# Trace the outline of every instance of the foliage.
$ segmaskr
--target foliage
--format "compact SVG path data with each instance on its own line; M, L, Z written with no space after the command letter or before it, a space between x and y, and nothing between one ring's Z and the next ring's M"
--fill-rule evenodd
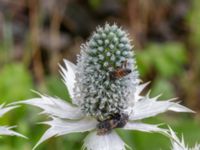
M145 75L151 74L153 70L154 72L155 70L156 74L153 84L153 95L160 94L158 93L163 93L163 98L171 97L175 96L173 85L170 83L170 79L173 79L173 77L177 76L181 77L184 70L183 66L187 63L187 55L186 51L184 47L181 43L167 42L169 43L161 44L153 43L149 44L146 48L141 51L138 52L136 56L137 56L138 68L140 70L141 76L145 77Z

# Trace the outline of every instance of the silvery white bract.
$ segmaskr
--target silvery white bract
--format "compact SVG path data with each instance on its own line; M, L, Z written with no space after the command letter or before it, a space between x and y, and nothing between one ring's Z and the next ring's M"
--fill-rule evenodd
M173 101L174 99L163 101L158 100L159 96L150 99L149 94L145 96L139 95L148 83L140 84L140 80L138 77L138 73L131 45L127 33L115 25L106 24L104 27L98 27L86 44L81 46L81 52L79 56L77 65L76 65L64 59L65 67L60 66L64 82L67 87L72 100L72 104L58 98L47 96L40 94L41 98L35 98L19 102L17 104L22 103L32 105L43 109L42 113L47 115L52 119L43 123L46 124L50 126L50 127L43 135L34 148L49 138L75 132L83 132L90 131L90 132L84 141L83 149L94 150L124 150L127 146L113 129L109 134L101 135L97 135L97 129L98 121L107 119L111 115L117 113L125 113L129 115L129 119L127 123L123 128L125 130L137 130L145 132L157 132L167 135L168 133L166 129L162 129L157 125L142 123L142 119L155 116L168 110L178 112L191 112L193 111ZM123 62L127 63L126 68L131 69L131 73L114 80L110 78L110 73L122 66Z
M14 126L12 127L4 126L0 126L0 136L3 135L9 135L13 136L13 135L21 137L26 138L26 137L16 132L11 130L13 128L14 128ZM1 117L6 113L13 109L19 107L17 106L10 106L4 107L4 104L1 104L0 107L0 117Z
M170 133L173 139L172 141L171 139L172 146L171 150L200 150L200 144L196 144L193 148L188 148L188 147L185 143L182 135L182 139L180 140L176 135L174 131L170 128Z

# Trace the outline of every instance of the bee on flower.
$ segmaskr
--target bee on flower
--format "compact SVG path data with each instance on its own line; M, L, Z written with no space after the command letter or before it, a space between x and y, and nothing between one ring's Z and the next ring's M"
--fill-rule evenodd
M17 103L29 104L43 109L43 113L49 116L52 119L43 123L50 126L35 146L34 149L43 142L52 137L59 136L75 132L89 132L84 141L83 149L94 150L125 150L127 146L115 131L115 128L119 128L125 130L136 130L144 132L157 132L167 135L168 133L166 129L161 128L157 125L143 123L142 120L146 118L156 116L156 115L167 111L184 112L193 112L193 111L177 103L172 99L161 101L158 100L159 96L150 98L149 94L144 96L140 95L141 91L149 84L147 83L141 84L134 56L133 50L127 33L115 24L111 25L105 23L105 27L98 27L87 42L81 46L80 56L78 55L76 65L67 60L64 60L65 66L66 67L60 66L63 79L71 98L72 104L58 98L40 94L40 97L18 102Z

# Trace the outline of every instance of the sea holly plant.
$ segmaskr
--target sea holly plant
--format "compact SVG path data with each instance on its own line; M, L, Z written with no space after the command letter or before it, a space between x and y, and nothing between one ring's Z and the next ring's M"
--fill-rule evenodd
M21 134L18 133L12 130L12 128L16 127L14 126L9 127L7 126L0 126L0 136L5 135L17 136L25 138L27 138ZM17 108L19 106L6 106L5 108L5 104L1 104L0 107L0 117L1 117L5 114L13 109Z
M157 132L165 135L169 135L167 129L160 128L159 125L142 123L142 120L146 118L156 116L156 115L167 111L184 112L193 112L193 111L175 102L174 99L163 101L158 100L159 96L151 98L148 93L146 96L141 95L142 90L149 84L147 83L141 84L134 56L133 47L131 44L127 33L115 24L111 25L105 23L105 27L98 27L87 42L81 46L81 51L77 58L77 63L76 65L67 60L64 60L65 67L60 66L63 79L71 98L72 104L58 98L40 94L40 97L18 102L16 104L22 103L32 105L43 109L42 113L48 115L51 119L43 123L50 126L35 146L34 149L40 144L49 138L75 132L90 132L84 140L83 149L94 150L124 150L128 147L115 131L115 128L119 128L125 130L136 130L144 132Z
M196 144L193 148L190 148L185 144L183 136L182 137L181 141L177 136L175 132L170 128L170 133L173 140L171 140L172 146L171 150L200 150L200 144Z

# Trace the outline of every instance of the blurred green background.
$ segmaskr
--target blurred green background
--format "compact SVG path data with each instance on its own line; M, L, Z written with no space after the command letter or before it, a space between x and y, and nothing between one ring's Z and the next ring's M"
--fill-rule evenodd
M15 101L31 98L37 96L29 90L32 89L54 96L56 95L68 101L70 101L65 87L61 80L58 69L58 63L62 63L64 57L76 63L76 56L79 52L81 43L85 42L96 26L114 22L126 29L133 41L139 72L140 70L141 79L145 82L150 80L151 82L147 89L152 88L151 96L154 96L162 92L162 99L166 99L174 97L179 97L182 104L196 111L196 114L182 114L170 113L164 114L144 121L151 123L160 123L164 122L170 125L177 132L180 137L183 132L186 141L190 146L200 141L200 38L200 0L194 0L103 0L20 0L16 1L10 0L0 0L0 103L9 103ZM15 137L5 137L0 138L0 150L30 150L48 127L44 125L38 125L35 123L49 119L45 116L38 116L39 109L28 106L22 106L0 118L0 125L18 125L17 131L29 137L29 141ZM150 134L133 131L123 131L117 130L128 145L137 150L170 150L169 140L158 134ZM38 147L38 150L77 150L81 148L83 139L86 135L76 133L56 138L52 138Z

